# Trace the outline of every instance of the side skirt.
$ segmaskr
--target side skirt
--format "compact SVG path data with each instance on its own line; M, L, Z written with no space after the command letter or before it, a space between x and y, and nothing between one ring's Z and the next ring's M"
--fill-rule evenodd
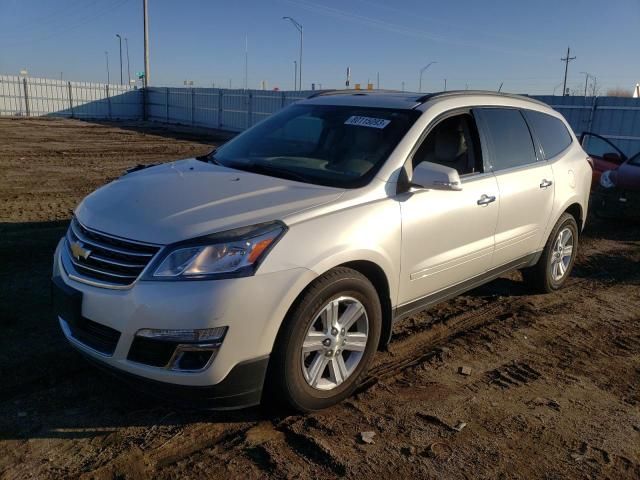
M535 265L543 252L539 251L528 255L499 267L493 269L475 277L421 298L399 306L394 309L393 321L395 322L414 314L436 304L457 296L463 293L478 287L495 279L501 275L510 271Z

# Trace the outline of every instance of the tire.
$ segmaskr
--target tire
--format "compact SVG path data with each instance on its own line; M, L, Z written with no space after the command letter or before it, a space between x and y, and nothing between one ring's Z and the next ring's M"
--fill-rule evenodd
M364 377L378 347L382 323L382 309L376 289L366 277L354 270L343 267L337 267L318 278L304 291L292 307L279 332L269 367L265 400L285 403L297 410L304 412L317 411L338 403L352 394ZM330 324L341 327L347 325L352 317L356 319L346 329L331 328ZM314 349L303 354L303 343L309 349ZM332 320L340 320L345 323L337 323ZM361 333L366 330L366 337Z
M574 217L568 213L564 213L560 218L554 227L547 241L541 256L536 265L523 270L523 276L529 287L535 291L542 293L549 293L557 290L563 287L569 277L574 264L577 253L579 235L578 232L578 227ZM570 257L566 255L567 250L562 250L562 255L558 256L561 252L558 246L559 236L562 231L563 237L567 243L571 242L571 252ZM566 232L570 232L571 236L569 241ZM562 262L562 266L558 265Z

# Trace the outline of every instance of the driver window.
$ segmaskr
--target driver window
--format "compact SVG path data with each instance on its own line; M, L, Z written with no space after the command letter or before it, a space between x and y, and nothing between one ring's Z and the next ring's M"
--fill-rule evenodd
M441 121L428 135L416 152L413 158L413 165L414 169L420 162L431 162L456 169L460 176L483 172L483 166L478 134L473 116L467 113L453 116Z

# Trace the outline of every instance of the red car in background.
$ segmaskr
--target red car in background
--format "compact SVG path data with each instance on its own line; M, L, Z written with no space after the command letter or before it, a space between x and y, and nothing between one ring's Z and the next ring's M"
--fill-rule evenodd
M622 151L602 136L590 132L586 132L581 135L581 143L584 149L590 156L593 162L593 171L591 208L597 216L604 218L625 218L629 217L640 218L640 152L628 158Z

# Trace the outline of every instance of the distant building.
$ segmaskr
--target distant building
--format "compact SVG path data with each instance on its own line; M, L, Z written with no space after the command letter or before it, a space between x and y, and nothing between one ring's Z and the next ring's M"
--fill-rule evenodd
M633 96L633 98L639 98L640 96L640 83L637 83L634 89Z

